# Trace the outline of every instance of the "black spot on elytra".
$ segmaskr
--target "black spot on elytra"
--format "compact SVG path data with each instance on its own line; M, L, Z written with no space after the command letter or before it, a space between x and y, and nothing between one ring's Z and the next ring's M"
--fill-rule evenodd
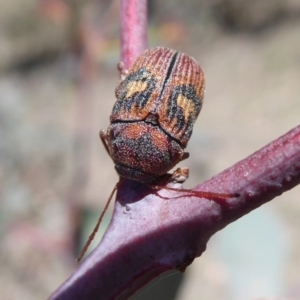
M176 117L176 123L174 129L177 133L185 128L185 132L184 135L189 138L192 132L193 126L196 119L200 112L202 104L201 99L197 95L196 91L192 84L182 85L177 86L173 89L171 94L168 100L167 107L168 107L167 112L168 117L171 123ZM194 109L193 113L190 113L187 120L185 120L184 112L182 108L178 105L177 101L180 95L181 95L193 103Z
M128 113L135 104L138 109L144 108L149 100L152 93L156 85L156 81L153 75L143 67L137 71L128 75L121 84L121 87L118 93L118 98L113 108L112 114L118 114L122 110ZM136 81L147 82L147 89L133 93L131 97L126 97L128 90L128 85Z

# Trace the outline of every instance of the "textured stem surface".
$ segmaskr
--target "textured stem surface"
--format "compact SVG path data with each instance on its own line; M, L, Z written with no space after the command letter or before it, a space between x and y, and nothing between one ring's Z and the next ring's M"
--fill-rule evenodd
M120 185L113 215L111 222L101 242L74 274L52 295L51 299L126 299L150 280L164 272L173 269L183 270L192 262L194 258L202 254L210 237L217 231L256 208L300 183L300 125L275 141L211 179L196 187L197 190L225 193L239 193L240 197L219 201L215 201L188 196L168 190L154 191L138 183L126 180Z
M210 237L217 231L256 208L300 183L300 125L285 135L218 175L196 187L195 190L219 193L238 193L240 197L217 201L203 199L169 190L152 190L147 186L127 180L123 180L119 187L112 220L101 242L78 269L50 298L51 300L82 299L126 299L145 284L157 276L168 270L175 269L182 271L198 256L202 254ZM127 69L135 59L147 46L147 17L146 0L123 0L121 7L121 60ZM181 187L174 184L172 187Z
M121 26L121 60L124 64L125 68L128 69L133 63L138 56L148 47L147 38L147 0L121 0L121 10L120 14Z

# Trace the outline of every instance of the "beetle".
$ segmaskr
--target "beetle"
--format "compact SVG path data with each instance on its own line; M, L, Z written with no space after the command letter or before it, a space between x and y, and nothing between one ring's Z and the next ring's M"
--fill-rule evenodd
M184 151L191 136L194 124L202 107L204 92L204 74L200 66L195 59L187 55L168 48L156 47L143 52L137 59L116 88L116 96L117 100L113 107L108 130L100 130L100 137L107 151L114 162L117 173L122 177L146 183L151 183L163 176L171 169L181 161L189 157L189 153Z
M100 130L100 137L106 150L115 164L115 169L121 178L125 178L144 183L155 189L163 188L176 191L182 191L192 196L214 200L221 200L238 196L234 194L224 194L189 190L167 187L164 183L173 182L184 182L189 174L188 168L177 168L171 176L168 172L181 161L189 157L189 153L184 151L191 136L194 124L200 112L203 102L205 82L203 71L195 59L187 55L168 48L156 47L145 51L139 56L128 71L120 67L121 75L121 80L117 87L115 92L117 100L114 104L110 118L110 124L107 130ZM78 261L82 258L95 235L114 193L118 187L118 183L114 188L94 229L80 255Z

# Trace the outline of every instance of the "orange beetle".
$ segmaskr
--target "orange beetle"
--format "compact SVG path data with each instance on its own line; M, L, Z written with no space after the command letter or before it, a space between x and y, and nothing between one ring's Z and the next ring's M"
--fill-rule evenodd
M145 183L155 189L165 188L169 190L185 192L187 195L221 201L230 197L237 197L237 194L227 194L171 188L166 186L166 182L184 182L187 178L190 171L186 168L179 168L171 175L166 173L181 161L189 157L189 153L184 151L191 136L194 124L202 107L204 92L204 74L200 66L192 57L168 48L157 47L143 52L128 71L121 70L124 76L116 89L117 100L114 105L110 119L111 123L106 131L100 130L100 137L108 153L114 162L116 171L121 177ZM118 187L118 183L114 188L96 225L78 259L82 258L97 231L105 212L114 193Z
M187 55L168 48L157 47L145 51L138 58L117 87L116 92L117 100L113 108L110 118L111 123L107 130L100 132L100 136L107 151L114 162L117 173L122 177L142 182L150 183L164 175L178 163L190 156L184 150L192 133L193 127L202 107L204 92L204 73L196 60Z

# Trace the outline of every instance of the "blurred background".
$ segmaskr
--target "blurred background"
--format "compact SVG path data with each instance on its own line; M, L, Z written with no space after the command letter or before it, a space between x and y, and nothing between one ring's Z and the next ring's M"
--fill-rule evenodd
M107 128L112 107L115 100L114 90L118 82L117 64L119 60L119 1L97 0L1 0L0 5L0 170L0 287L2 299L44 300L78 267L75 259L92 229L113 187L118 179L112 164L98 137L99 130ZM296 0L209 0L167 1L149 0L149 39L151 46L161 45L175 48L194 56L200 63L206 73L206 91L204 107L196 124L188 148L191 157L181 165L190 167L190 178L185 186L192 187L237 162L300 123L300 2ZM205 253L188 268L184 275L171 273L149 286L132 299L156 299L175 300L300 299L300 188L297 187L226 228L212 238ZM108 212L93 247L98 242L111 217Z

